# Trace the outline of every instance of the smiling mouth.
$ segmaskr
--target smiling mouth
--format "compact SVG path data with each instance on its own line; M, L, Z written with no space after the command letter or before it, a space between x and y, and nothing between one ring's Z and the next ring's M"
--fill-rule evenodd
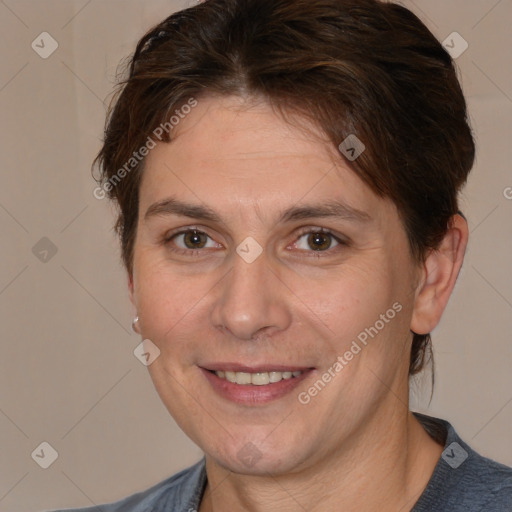
M304 372L300 371L279 371L257 372L251 373L247 372L223 371L222 370L216 371L210 371L216 375L216 376L231 383L242 385L252 385L261 386L280 382L283 380L287 380L298 377Z
M249 366L244 364L223 362L225 363L212 363L200 368L213 390L223 398L240 405L252 407L266 404L287 396L316 370L311 367L301 367L289 365L266 364Z

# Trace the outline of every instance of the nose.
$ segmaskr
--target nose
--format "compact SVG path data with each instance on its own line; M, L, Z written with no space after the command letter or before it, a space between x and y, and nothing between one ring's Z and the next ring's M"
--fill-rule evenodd
M236 254L232 269L218 284L218 294L211 315L211 321L216 328L228 332L235 337L242 340L253 340L264 335L270 336L276 332L284 330L291 324L291 314L287 302L287 293L288 289L279 277L276 270L272 269L264 253L254 261L249 264Z

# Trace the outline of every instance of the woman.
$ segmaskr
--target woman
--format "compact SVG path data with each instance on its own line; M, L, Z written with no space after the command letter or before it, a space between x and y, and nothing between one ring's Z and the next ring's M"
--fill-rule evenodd
M145 341L143 355L160 398L183 430L206 454L198 464L143 492L102 508L106 511L393 511L503 511L512 509L512 470L475 453L446 421L411 413L408 405L409 377L421 371L429 359L430 333L440 320L461 267L468 238L468 225L458 209L457 196L474 162L474 145L466 114L466 106L450 56L425 26L403 6L372 0L210 0L169 17L141 38L110 114L98 163L102 174L95 196L107 195L120 206L117 224L132 302L138 312L133 327Z

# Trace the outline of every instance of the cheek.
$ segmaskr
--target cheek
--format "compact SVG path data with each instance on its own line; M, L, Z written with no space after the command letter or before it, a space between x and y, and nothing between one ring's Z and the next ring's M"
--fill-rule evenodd
M326 338L324 348L332 367L341 355L343 369L336 374L342 376L337 382L347 384L347 380L356 383L370 377L368 367L386 380L400 367L408 364L403 357L407 354L407 343L409 339L410 309L408 298L407 286L386 261L382 260L377 263L347 267L338 280L327 282L321 287L317 286L311 287L309 306L328 327L329 336Z
M164 345L165 341L175 336L187 325L196 323L197 317L202 316L208 292L216 283L210 276L194 277L182 275L178 272L169 270L166 265L157 261L149 261L141 257L138 261L137 274L135 285L138 311L143 335L158 345Z
M321 280L308 280L297 286L297 295L303 299L306 306L305 315L308 311L311 318L317 318L322 325L326 327L336 349L341 351L347 345L363 330L372 325L379 319L379 315L387 310L393 303L393 292L389 283L378 273L374 269L380 267L360 264L348 266L335 272L335 276L330 276Z

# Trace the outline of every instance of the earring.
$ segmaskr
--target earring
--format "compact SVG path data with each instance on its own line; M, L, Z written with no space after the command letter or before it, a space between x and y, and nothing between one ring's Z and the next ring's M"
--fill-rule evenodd
M134 332L139 334L139 332L136 327L139 321L139 317L137 316L133 319L132 324L132 329Z

